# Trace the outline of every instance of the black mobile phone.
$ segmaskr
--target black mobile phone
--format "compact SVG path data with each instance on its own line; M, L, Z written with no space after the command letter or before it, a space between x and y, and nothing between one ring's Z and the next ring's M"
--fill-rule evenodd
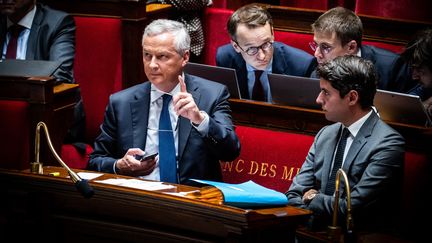
M148 156L140 155L135 155L135 159L139 160L140 161L144 161L156 159L154 158L159 154L157 153L149 155Z

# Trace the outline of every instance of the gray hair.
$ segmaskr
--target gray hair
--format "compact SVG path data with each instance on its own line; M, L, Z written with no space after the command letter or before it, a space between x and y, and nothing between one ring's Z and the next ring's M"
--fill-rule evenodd
M153 21L145 28L144 33L142 39L142 44L145 37L149 37L159 35L165 33L171 33L174 37L174 45L177 52L181 55L190 50L190 41L191 43L190 37L187 31L185 26L181 23L176 21L165 19L158 19Z

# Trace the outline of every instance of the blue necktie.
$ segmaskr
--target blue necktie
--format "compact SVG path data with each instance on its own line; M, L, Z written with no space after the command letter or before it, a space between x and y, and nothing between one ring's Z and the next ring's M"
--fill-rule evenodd
M163 105L162 110L160 115L159 126L159 158L160 176L160 180L164 182L177 183L177 176L176 155L172 125L171 125L169 109L168 109L172 96L165 94L163 97Z

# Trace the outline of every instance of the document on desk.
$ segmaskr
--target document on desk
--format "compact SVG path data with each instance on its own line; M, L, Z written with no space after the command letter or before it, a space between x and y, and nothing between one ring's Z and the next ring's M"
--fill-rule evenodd
M262 186L252 181L251 180L240 184L233 184L218 182L204 180L192 179L192 180L197 182L214 186L221 190L223 194L224 200L224 204L233 206L237 207L246 208L254 207L283 206L287 205L288 201L287 197L282 193Z
M126 187L144 190L154 191L175 188L175 186L166 184L163 184L163 182L151 181L147 181L136 179L108 179L104 180L98 180L94 182Z

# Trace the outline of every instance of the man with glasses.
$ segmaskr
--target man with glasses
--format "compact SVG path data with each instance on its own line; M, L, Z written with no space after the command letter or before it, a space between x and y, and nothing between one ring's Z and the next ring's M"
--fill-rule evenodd
M231 43L218 48L216 56L216 65L235 69L237 73L241 96L243 98L261 101L272 102L267 75L269 73L274 73L309 77L316 66L313 56L301 50L291 47L279 42L274 42L273 24L271 16L266 10L259 6L254 4L250 4L242 7L233 13L228 21L227 26L228 31L231 38Z
M348 9L341 7L337 7L327 11L318 18L312 25L312 29L314 33L314 40L310 44L318 63L322 64L331 60L339 56L348 55L355 55L371 61L374 65L379 77L377 88L393 91L405 93L409 92L416 84L411 78L409 74L408 67L402 59L396 53L372 46L362 45L362 38L363 28L361 20L355 13ZM315 71L311 77L317 77Z

